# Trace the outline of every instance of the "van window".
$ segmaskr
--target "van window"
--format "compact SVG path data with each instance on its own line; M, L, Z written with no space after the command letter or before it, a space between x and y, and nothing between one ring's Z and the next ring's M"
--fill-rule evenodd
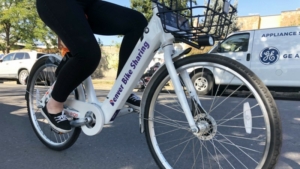
M248 51L249 39L250 35L248 34L237 34L239 35L234 35L223 41L220 46L217 50L218 53L235 52L246 52Z

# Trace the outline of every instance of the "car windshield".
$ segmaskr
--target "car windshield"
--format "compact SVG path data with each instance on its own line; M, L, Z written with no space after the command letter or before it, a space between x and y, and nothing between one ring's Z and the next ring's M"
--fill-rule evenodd
M4 55L5 54L0 54L0 60L2 60L2 59Z

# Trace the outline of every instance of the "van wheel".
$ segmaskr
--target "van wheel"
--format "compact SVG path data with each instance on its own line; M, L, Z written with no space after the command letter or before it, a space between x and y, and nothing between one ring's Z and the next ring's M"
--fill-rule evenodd
M212 75L206 72L201 72L194 74L192 77L192 82L195 88L198 95L205 95L210 94L211 91L214 83Z
M26 80L29 74L30 73L26 70L22 70L21 72L20 70L18 77L17 84L26 85L27 83L27 81Z

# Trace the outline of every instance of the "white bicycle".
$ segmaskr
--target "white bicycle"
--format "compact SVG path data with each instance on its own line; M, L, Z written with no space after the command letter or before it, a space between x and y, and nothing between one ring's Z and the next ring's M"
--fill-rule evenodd
M279 156L282 141L280 117L275 103L269 91L253 72L238 62L225 57L211 54L194 55L182 58L181 56L188 53L188 49L180 53L174 52L173 44L175 40L197 47L213 44L213 38L221 36L230 24L231 17L237 11L226 0L216 1L225 4L223 9L217 8L218 4L214 4L208 0L207 5L199 7L189 0L186 6L181 4L179 0L167 1L161 1L153 0L153 16L117 80L103 102L98 102L90 76L71 93L65 104L65 110L73 127L72 132L61 134L52 129L41 113L41 108L50 97L51 89L55 81L55 71L62 57L54 55L45 55L37 61L29 75L26 97L29 117L34 130L39 139L49 148L55 150L63 150L69 148L77 139L82 130L86 135L93 136L100 132L104 125L112 123L119 113L124 111L131 112L135 110L123 105L154 55L156 50L161 47L164 51L165 64L158 69L149 82L143 94L139 115L141 132L145 132L147 142L150 150L159 168L177 168L182 169L193 168L239 168L274 168ZM212 94L198 96L191 81L191 70L195 70L201 68L202 73L219 74L221 78L213 77ZM218 23L214 22L217 17Z

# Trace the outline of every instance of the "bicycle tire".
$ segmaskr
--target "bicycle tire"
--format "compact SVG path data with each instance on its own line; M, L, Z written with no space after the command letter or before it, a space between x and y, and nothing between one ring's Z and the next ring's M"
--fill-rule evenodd
M177 98L173 97L174 101L166 94L175 95L166 91L165 83L169 82L169 76L165 65L157 73L154 79L150 81L143 94L146 98L142 103L142 109L144 121L144 126L147 143L153 157L160 168L248 168L274 168L278 160L282 141L281 123L279 113L273 97L263 83L253 72L243 65L236 61L222 56L211 54L203 54L199 55L189 56L173 63L177 71L181 71L185 69L201 65L205 68L209 68L213 66L219 67L215 70L231 71L232 75L236 75L240 78L241 82L245 82L249 90L250 94L243 100L239 103L243 103L254 104L256 100L258 106L249 109L252 114L251 120L259 124L265 122L265 128L246 126L245 122L235 122L240 119L238 114L230 119L223 119L236 111L233 108L239 109L245 107L238 104L236 107L231 106L232 103L237 103L240 98L231 94L225 95L217 91L215 95L209 96L202 96L199 98L204 106L210 101L214 104L221 99L225 99L221 103L226 102L225 106L219 105L212 110L212 105L207 104L209 107L209 116L206 117L194 115L195 107L191 106L195 121L199 123L207 123L209 132L196 135L189 131L189 126L185 127L187 123L185 116L175 111ZM244 130L242 125L232 126L235 131L226 129L223 129L231 125L244 124ZM175 131L186 133L183 137L176 137ZM246 128L250 128L253 130L251 134L244 133ZM178 156L170 152L172 150L179 151ZM225 117L217 119L225 111ZM178 116L184 116L182 121L178 120ZM197 146L199 147L198 154L194 152ZM248 160L242 163L239 157ZM244 85L239 85L237 89L246 87ZM252 140L254 147L247 143ZM263 116L258 116L259 112L259 107ZM188 161L193 162L192 166L189 167ZM231 154L237 150L239 155ZM229 158L236 162L233 163L229 162ZM227 109L233 111L226 114ZM263 151L259 154L255 149ZM182 151L176 150L183 146ZM211 147L213 148L211 152L207 149ZM184 156L186 152L192 154ZM173 111L167 111L168 107ZM228 135L222 134L222 132L228 133ZM264 132L267 136L261 136ZM193 136L185 138L189 134ZM229 84L224 89L228 89ZM235 93L240 92L235 89ZM253 135L257 134L257 139ZM176 140L180 143L176 145ZM197 158L201 155L202 159ZM249 148L245 147L244 145L251 147ZM219 86L216 90L222 85L214 85ZM162 111L157 110L163 108ZM219 108L220 112L216 112ZM184 161L180 159L184 157ZM188 151L189 147L192 150ZM241 109L243 113L245 110Z
M55 71L60 61L54 57L50 56L45 56L47 57L40 58L34 65L30 73L28 80L26 97L28 114L32 126L35 133L39 139L44 145L53 150L60 151L64 150L70 147L75 143L79 136L81 132L81 128L79 127L72 129L72 131L64 134L58 133L53 130L47 122L45 118L40 114L41 108L37 108L35 112L34 100L38 98L38 93L42 93L41 97L45 94L39 91L38 87L42 90L47 91L52 83L55 81ZM74 98L78 99L78 93L76 89ZM37 84L44 84L46 87L41 87ZM36 89L34 88L36 84Z

